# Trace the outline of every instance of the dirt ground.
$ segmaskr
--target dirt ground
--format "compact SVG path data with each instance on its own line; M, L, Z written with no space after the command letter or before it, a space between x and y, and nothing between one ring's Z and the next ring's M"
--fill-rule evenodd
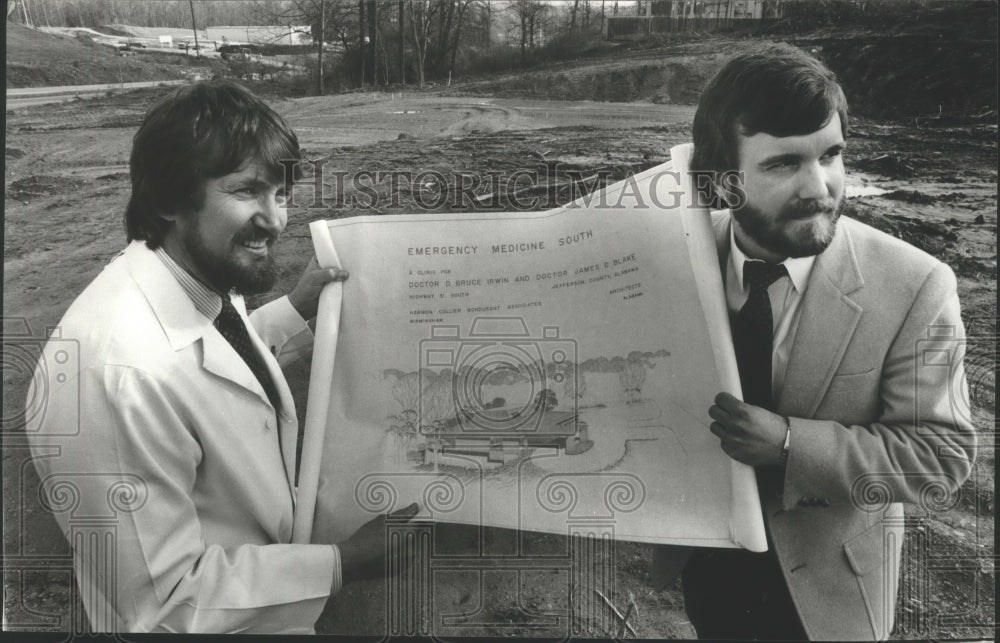
M469 98L411 94L353 94L347 96L274 101L300 135L306 156L343 170L458 170L469 174L559 167L547 184L533 188L541 207L569 197L564 171L576 169L615 180L666 160L669 147L690 137L691 106ZM121 215L129 190L127 163L131 136L157 90L37 108L7 114L4 280L5 338L16 328L27 328L35 339L56 322L70 302L124 244ZM993 424L992 346L996 314L996 126L983 124L949 125L859 121L849 139L848 162L856 190L870 194L849 199L851 213L936 255L956 269L970 343L969 372L977 425L987 436ZM573 541L561 536L439 526L432 530L436 562L429 600L434 609L407 622L387 621L385 588L378 582L356 583L330 603L317 628L326 633L432 632L439 635L605 636L618 634L608 608L595 596L579 596L566 561ZM945 512L910 516L907 558L895 637L989 637L993 617L993 451L986 447L956 506ZM34 474L18 436L4 435L5 553L48 562L5 574L8 625L33 629L67 628L71 603L66 544L52 520L39 505ZM649 546L618 542L612 551L597 552L592 561L614 560L609 599L625 612L630 601L636 605L630 622L640 637L684 638L693 636L677 585L655 592L648 577ZM311 220L371 213L339 202L334 184L327 184L322 204L295 209L277 250L283 275L274 291L250 303L259 303L289 289L311 251L307 225ZM25 397L31 360L4 363L4 418L15 418ZM500 561L482 572L439 563L469 553L487 553ZM288 374L302 410L308 365L300 365ZM415 208L414 190L403 190L399 212ZM505 194L497 208L512 207Z

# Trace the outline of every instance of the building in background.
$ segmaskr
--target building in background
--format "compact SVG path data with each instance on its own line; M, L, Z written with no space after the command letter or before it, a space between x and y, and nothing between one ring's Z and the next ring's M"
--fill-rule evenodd
M605 33L607 40L642 40L658 34L701 31L707 32L719 29L754 25L763 21L780 19L783 15L785 0L652 0L636 4L636 16L611 16L606 19Z
M211 26L204 28L209 40L232 44L251 44L262 45L269 44L292 45L305 45L313 43L309 26Z

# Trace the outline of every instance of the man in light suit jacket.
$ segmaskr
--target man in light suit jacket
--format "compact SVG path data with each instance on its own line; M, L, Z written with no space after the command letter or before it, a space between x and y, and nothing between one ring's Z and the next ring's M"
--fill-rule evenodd
M120 632L310 632L329 596L345 581L381 571L384 558L382 518L371 522L340 544L292 544L297 428L293 399L279 365L307 352L313 339L305 320L315 316L320 289L329 281L346 278L346 272L308 267L293 292L247 315L241 295L268 292L277 278L272 246L285 226L286 164L299 158L298 140L279 116L240 85L202 82L174 92L151 109L135 137L131 159L132 195L124 218L130 244L75 300L60 323L60 335L47 344L33 384L44 384L29 395L46 394L45 409L26 427L47 502L74 550L75 572L93 630Z
M700 638L823 639L884 639L892 629L903 536L903 503L918 503L952 494L969 475L975 452L975 433L969 421L962 363L964 348L955 277L946 265L905 243L841 215L846 181L842 157L848 125L846 99L833 74L818 61L792 46L770 46L731 60L707 86L694 119L691 171L707 173L706 196L731 207L713 217L745 402L723 392L709 411L713 431L727 455L756 468L770 551L760 555L742 550L695 549L681 575L688 614ZM731 180L733 169L742 173L742 182Z

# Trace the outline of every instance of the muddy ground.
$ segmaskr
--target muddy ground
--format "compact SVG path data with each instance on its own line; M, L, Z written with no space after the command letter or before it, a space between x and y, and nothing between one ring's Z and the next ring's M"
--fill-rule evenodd
M69 629L73 604L67 545L51 517L39 505L35 475L18 429L30 375L32 346L59 318L71 301L125 243L121 217L129 191L127 163L131 138L156 90L42 107L7 114L4 268L4 342L16 332L25 333L5 358L3 374L5 609L11 629ZM929 120L921 123L857 120L848 142L847 163L852 174L850 214L923 248L955 268L970 344L968 363L975 422L986 439L974 474L953 506L941 512L913 511L908 518L907 555L899 600L896 638L990 638L994 619L993 522L994 505L992 431L994 400L993 357L996 311L996 125ZM504 211L537 196L538 210L571 197L571 176L598 177L587 183L588 190L667 160L668 147L689 139L692 107L645 102L611 104L396 93L273 101L299 133L307 158L347 172L438 170L450 178L456 170L471 176L538 168L544 184L518 187L482 201ZM567 537L440 526L434 531L435 557L486 553L516 561L482 570L428 568L431 611L409 610L410 621L387 623L385 588L378 582L356 583L332 601L316 627L323 633L431 632L438 635L553 636L615 636L619 630L602 599L576 591L579 583L566 563L576 545ZM634 602L630 637L692 638L677 584L656 592L648 578L649 546L620 542L592 559L612 578L606 597L624 612ZM310 255L309 221L374 212L351 204L330 180L319 203L304 192L277 247L282 276L274 291L250 303L260 303L289 289ZM442 187L433 181L400 189L398 209L381 200L375 213L409 212L436 198ZM303 416L308 364L288 373Z

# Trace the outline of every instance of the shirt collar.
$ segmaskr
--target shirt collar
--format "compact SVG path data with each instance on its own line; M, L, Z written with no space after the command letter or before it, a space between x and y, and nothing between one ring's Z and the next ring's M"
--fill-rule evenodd
M192 301L196 309L210 321L214 321L222 310L222 299L220 295L197 279L178 263L160 246L153 251L175 278Z
M816 255L798 258L788 258L782 262L786 269L796 291L804 294ZM743 274L745 261L757 261L747 257L737 244L735 238L735 222L730 223L730 261L740 289L744 289Z

